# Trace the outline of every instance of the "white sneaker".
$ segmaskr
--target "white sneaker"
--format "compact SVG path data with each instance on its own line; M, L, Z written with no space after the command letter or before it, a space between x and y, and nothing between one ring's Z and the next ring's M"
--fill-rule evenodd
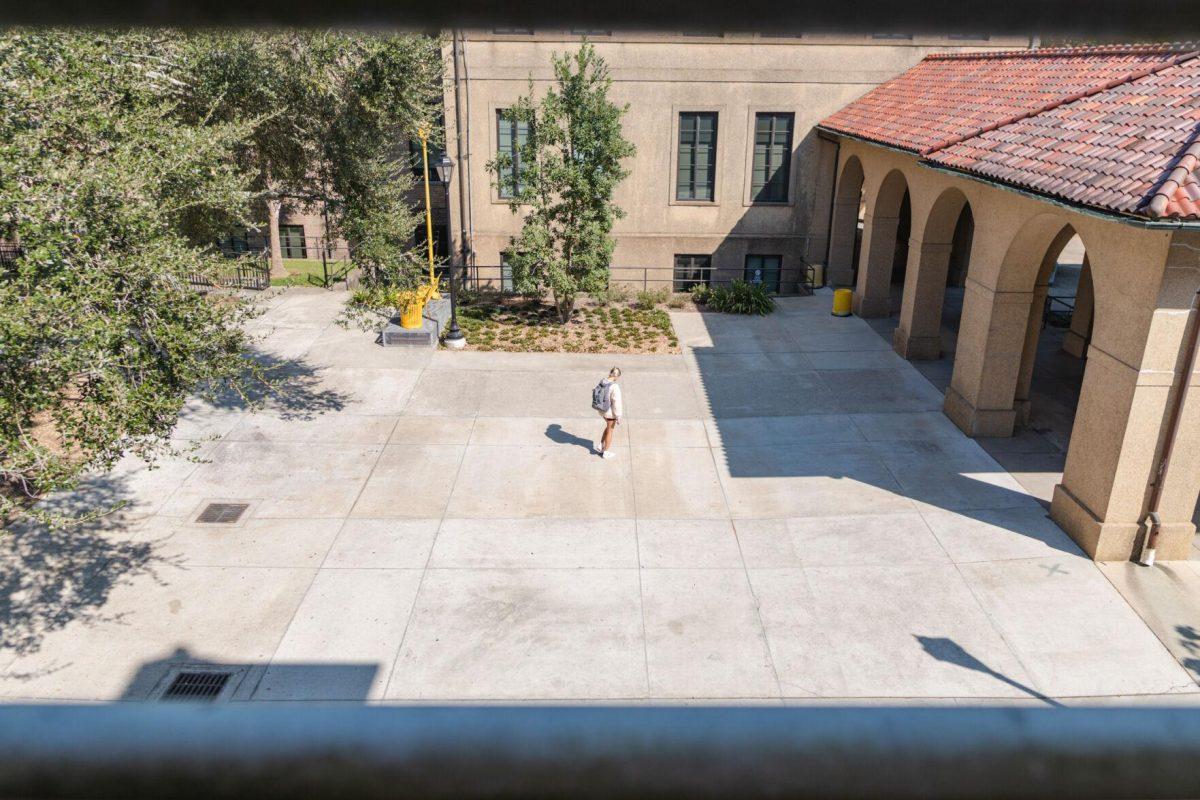
M614 454L610 451L604 451L600 454L602 458L607 459L612 458Z

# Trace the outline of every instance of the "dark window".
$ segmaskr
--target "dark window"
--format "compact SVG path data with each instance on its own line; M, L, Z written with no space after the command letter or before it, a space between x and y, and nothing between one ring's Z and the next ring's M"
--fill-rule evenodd
M888 40L910 40L913 38L912 34L898 33L876 33L871 35L873 39Z
M446 261L449 256L449 244L450 239L448 223L438 220L436 213L432 223L435 261ZM427 230L422 214L422 220L414 231L413 241L423 260L427 258Z
M765 38L801 38L802 34L793 32L783 32L764 32L760 33L760 37Z
M218 239L217 245L222 254L227 257L236 257L246 252L250 249L247 235L244 233L239 234L229 234Z
M501 292L513 292L512 269L508 262L508 254L501 254L500 266L501 274Z
M589 29L573 29L569 32L574 35L585 36L609 36L612 32L611 30Z
M990 39L990 36L986 34L949 34L947 39L954 40L969 40L986 41Z
M307 259L307 252L303 225L280 225L279 228L282 257L292 259Z
M496 113L497 121L497 138L499 154L507 154L511 162L501 170L499 176L499 197L504 198L513 197L523 186L518 182L522 169L520 148L525 145L528 139L528 123L509 116L507 110L498 109Z
M782 255L746 255L744 277L747 282L764 284L771 292L778 292L780 287L780 277L782 261Z
M790 113L756 113L751 195L756 202L786 202L788 198L793 123L794 115Z
M686 112L679 115L679 142L676 199L681 200L693 200L710 201L714 199L717 134L717 114L713 112Z
M499 35L533 35L533 29L517 28L494 28L492 33Z
M675 255L673 281L673 290L677 292L689 291L693 286L700 284L711 285L711 255Z
M723 38L724 34L723 32L706 31L683 31L680 35L687 37Z
M423 180L424 170L424 164L421 151L420 141L415 139L408 139L409 159L413 176Z

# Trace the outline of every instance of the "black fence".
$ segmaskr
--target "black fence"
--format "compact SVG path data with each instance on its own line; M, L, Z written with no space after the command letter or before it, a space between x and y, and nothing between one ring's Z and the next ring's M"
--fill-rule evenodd
M199 273L190 273L188 277L190 285L199 288L222 288L264 290L270 287L270 262L268 252L262 251L255 254L243 255L231 259L230 266L219 271L214 275Z
M338 283L347 281L353 268L349 244L339 240L331 240L324 237L288 235L281 237L280 249L287 278L279 283L307 285L329 288ZM266 289L271 285L270 242L265 234L248 234L243 236L224 237L215 243L221 254L236 264L221 272L215 281L198 274L191 275L191 282L197 286L219 286L227 288Z
M690 269L684 274L678 274L671 268L610 266L610 285L620 285L632 291L647 291L665 288L673 292L689 292L694 285L727 286L738 280L765 283L772 293L782 295L811 295L817 284L817 270L813 265L803 264L797 267L788 267L749 275L742 270L705 268ZM503 265L477 265L464 267L465 273L455 273L464 278L464 285L470 289L496 292L502 294L515 294L509 266Z
M1075 307L1075 297L1067 297L1048 295L1045 300L1043 315L1043 328L1048 325L1063 328L1070 327Z

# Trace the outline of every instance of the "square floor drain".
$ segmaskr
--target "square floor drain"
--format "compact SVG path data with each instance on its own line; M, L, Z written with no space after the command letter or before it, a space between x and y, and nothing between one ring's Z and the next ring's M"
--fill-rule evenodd
M207 671L182 671L178 673L161 696L162 701L180 701L211 702L217 699L232 677L232 672Z
M206 506L197 519L198 523L213 524L232 524L237 522L250 505L246 503L211 503Z

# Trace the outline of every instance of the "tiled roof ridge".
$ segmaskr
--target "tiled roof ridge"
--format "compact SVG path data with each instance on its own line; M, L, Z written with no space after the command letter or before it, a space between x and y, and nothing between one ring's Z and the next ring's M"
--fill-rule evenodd
M1007 50L960 51L932 53L926 56L924 60L964 60L1012 58L1016 57L1029 58L1075 56L1157 55L1173 53L1187 53L1200 49L1200 44L1191 40L1186 42L1097 45L1062 47L1041 47Z
M997 129L1046 112L1067 104L1129 82L1137 80L1175 66L1200 55L1200 50L1193 49L1189 51L1181 51L1176 58L1134 71L1056 99L1040 107L1021 112L1005 119L991 123L981 128L965 132L919 150L919 155L928 156L934 152Z
M1159 218L1177 216L1184 217L1200 215L1200 206L1197 202L1197 175L1200 164L1200 126L1193 133L1191 142L1183 149L1174 166L1163 181L1143 205L1152 216Z

